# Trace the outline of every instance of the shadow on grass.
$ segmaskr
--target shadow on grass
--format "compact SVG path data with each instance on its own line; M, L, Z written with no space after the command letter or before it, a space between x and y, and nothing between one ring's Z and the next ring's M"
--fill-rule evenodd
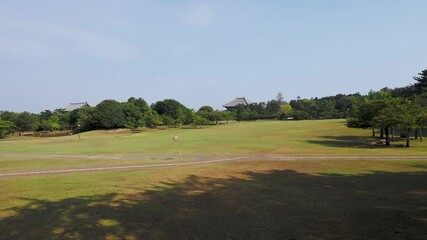
M379 138L360 136L321 136L322 140L304 140L309 143L321 145L329 147L348 148L374 149L380 148L393 147L393 144L401 143L401 141L391 142L392 146L387 146L380 144L374 144L379 142Z
M28 205L13 209L17 214L0 221L0 233L3 239L186 239L361 239L427 239L427 173L398 173L376 172L370 174L349 176L337 175L313 175L284 170L265 173L248 172L241 178L215 179L192 175L182 182L164 182L159 189L141 192L133 195L108 194L70 198L55 202L31 199Z

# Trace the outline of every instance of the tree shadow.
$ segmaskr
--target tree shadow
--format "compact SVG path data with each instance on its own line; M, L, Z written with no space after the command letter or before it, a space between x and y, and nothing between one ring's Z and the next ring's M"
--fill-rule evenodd
M114 193L70 198L55 202L26 198L29 202L26 206L9 209L17 213L0 221L0 233L3 239L182 239L348 239L427 239L427 172L404 173L375 172L363 175L311 175L288 170L276 170L265 173L246 172L241 178L231 177L226 179L210 178L193 175L189 176L182 182L166 181L156 189L128 195Z
M317 139L311 140L304 140L304 141L312 144L316 144L325 146L329 147L346 148L350 148L371 149L375 149L389 147L391 146L385 146L384 144L380 144L379 138L360 136L352 136L320 136L321 140Z

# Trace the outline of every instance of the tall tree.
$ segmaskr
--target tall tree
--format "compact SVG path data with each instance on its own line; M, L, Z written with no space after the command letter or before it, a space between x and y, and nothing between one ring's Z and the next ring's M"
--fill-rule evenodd
M279 92L276 97L276 100L279 104L280 105L286 102L285 101L285 100L282 92Z
M83 108L77 109L72 112L71 122L73 129L79 128L77 129L80 131L88 131L93 129L94 127L93 121L93 117L95 109L94 107L85 107Z
M397 104L397 99L392 97L390 92L381 91L383 92L379 92L378 98L371 101L369 106L370 110L374 115L371 121L371 126L379 128L384 129L385 137L386 141L386 145L390 145L390 131L392 127L396 127L398 123L398 119L397 112L392 108L387 108L392 105Z
M129 102L123 103L122 102L122 107L125 114L126 121L125 126L127 128L134 129L140 127L142 127L145 123L142 110L133 102Z
M415 102L411 100L407 99L403 99L401 98L399 103L396 107L399 115L398 122L399 120L397 127L401 128L406 130L406 147L410 147L410 135L411 129L418 129L420 121L422 110L421 106Z
M179 102L173 99L164 99L166 100L156 102L156 103L152 105L152 109L156 111L159 115L164 116L164 115L169 116L165 118L168 122L172 122L170 120L171 117L174 121L175 126L176 125L183 124L189 124L193 122L192 119L192 111Z
M93 123L96 128L103 129L107 129L120 128L125 127L126 123L126 117L123 109L121 104L114 100L104 100L96 106L93 115Z
M6 121L2 120L1 116L0 118L0 139L4 138L5 136L11 132L12 132L13 128L13 123L10 121Z
M418 94L425 98L427 98L427 68L418 73L418 76L414 76L413 79L418 82L414 84L414 86Z
M132 104L136 106L141 112L143 114L149 110L149 107L147 103L144 99L140 98L130 97L127 102Z
M160 117L158 113L154 110L150 108L144 114L144 122L146 126L151 127L157 126L162 124L161 118Z
M47 121L47 125L48 124L50 130L54 131L58 130L61 126L59 122L60 122L60 120L58 116L56 115L51 115Z
M388 122L388 117L384 116L379 116L380 111L386 107L390 102L391 96L389 92L377 92L371 91L368 95L362 98L353 98L353 107L347 120L347 126L353 128L373 128L377 127L382 129L387 127L386 140L386 144L389 144L388 131ZM375 133L373 129L373 137Z
M18 116L15 123L14 123L17 129L17 131L23 132L26 131L35 131L39 126L39 119L38 115L27 112L23 112L18 115Z

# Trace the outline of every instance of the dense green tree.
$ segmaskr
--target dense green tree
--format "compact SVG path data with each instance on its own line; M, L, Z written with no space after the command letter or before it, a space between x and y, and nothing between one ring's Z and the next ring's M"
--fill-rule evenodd
M353 98L353 106L350 112L349 118L347 120L347 126L353 128L372 128L373 137L375 134L374 127L379 127L373 121L374 117L378 115L381 110L387 106L388 100L392 98L390 92L380 92L370 91L368 95L364 97L357 97ZM381 130L384 128L380 126Z
M311 118L309 114L307 112L298 110L293 110L291 113L291 117L295 120L302 120L309 119Z
M169 117L174 120L174 125L184 124L188 124L192 123L192 111L184 106L184 105L177 101L172 99L164 99L166 100L156 102L156 103L152 105L152 109L156 111L160 116L168 116L168 123L169 121Z
M411 129L417 129L421 112L421 106L414 103L411 99L397 98L388 98L386 107L382 108L378 113L373 119L373 123L378 126L386 129L386 134L388 129L395 127L406 130L406 147L410 147L410 135Z
M211 122L212 123L218 124L219 121L225 121L230 120L229 114L227 112L216 110L209 106L203 106L197 111L195 115L199 116ZM208 124L203 124L206 125Z
M418 95L420 95L423 97L427 97L427 68L418 73L418 76L414 76L413 79L418 82L414 84L415 89Z
M349 117L349 114L353 107L353 104L352 99L355 98L360 97L360 94L347 95L339 94L333 98L335 111L337 115L334 117L341 118L345 118Z
M240 105L238 106L237 106L234 113L236 114L236 120L239 121L253 121L259 119L260 117L259 113L255 111L250 109L248 106Z
M17 123L16 122L19 116L19 113L12 112L8 111L2 111L1 113L0 111L0 116L4 121L8 121L13 123Z
M374 117L372 118L371 125L375 127L384 129L385 133L386 145L390 145L390 130L395 127L399 126L399 114L398 109L396 105L400 103L398 98L392 98L390 94L387 93L382 95L384 98L375 100L371 106L374 108Z
M333 100L331 99L320 99L316 101L316 105L317 105L316 109L318 109L318 113L316 114L318 119L330 119L337 118L339 117L338 113L335 108L335 104Z
M49 129L50 130L55 131L59 129L60 129L61 126L59 117L56 115L51 115L49 119L46 121L48 125Z
M413 98L416 93L417 92L415 87L413 86L415 85L409 85L409 86L398 88L393 89L392 88L391 93L393 97L410 98Z
M172 118L170 115L161 115L161 121L163 125L172 126L174 126L178 124L176 119Z
M410 147L410 133L411 129L417 129L423 126L423 108L418 100L413 97L409 98L397 97L393 97L393 91L385 87L382 91L378 92L371 91L367 96L360 98L354 98L353 107L351 114L347 121L348 127L368 128L372 127L383 129L385 133L386 145L390 145L390 131L396 128L406 130L406 146Z
M196 129L199 126L209 125L209 120L205 118L198 114L196 114L193 119L193 125Z
M271 100L266 103L265 110L264 118L271 119L277 119L280 117L281 113L281 103L276 100ZM279 95L278 97L280 97ZM261 113L260 115L262 115Z
M137 107L142 114L146 113L150 108L146 101L144 99L140 98L130 97L127 102L131 104L132 104Z
M372 108L370 107L371 103L367 97L363 98L357 99L354 99L354 107L349 116L347 120L347 126L353 128L372 128L372 118L373 118L375 113L374 113Z
M319 110L318 112L316 101L319 99L315 98L317 99L304 99L292 100L291 99L290 104L293 110L298 112L294 112L294 119L300 120L305 119L318 119L319 117Z
M93 118L94 113L96 108L92 107L86 107L84 108L78 109L73 111L72 114L71 120L71 124L73 127L73 129L77 129L79 132L82 131L88 131L94 129Z
M397 127L401 128L406 130L406 147L410 147L410 133L412 129L417 129L421 126L419 125L422 121L421 118L422 110L423 110L421 106L412 100L400 98L399 104L395 106L398 116L398 122Z
M162 124L161 118L157 112L150 108L147 112L144 113L144 121L146 126L151 127L157 126Z
M202 108L201 106L197 112L212 112L215 110L210 106L202 106Z
M59 119L58 118L59 128L57 129L67 130L71 128L71 120L72 112L66 111L63 109L56 109L55 111L54 109L53 115L57 116Z
M280 115L280 119L285 119L289 117L291 117L292 111L293 110L290 104L286 103L284 103L280 105L280 110L281 114Z
M144 126L145 124L143 113L139 107L132 102L125 102L127 103L122 103L122 107L125 114L126 122L124 127L132 129Z
M40 124L38 115L27 112L21 112L23 113L19 113L17 118L14 123L15 127L16 125L16 130L20 132L30 131L34 131L38 128Z
M95 107L95 111L93 113L93 124L96 129L108 129L121 128L125 127L126 123L126 117L122 105L118 102L114 100L104 100Z
M13 131L13 123L10 121L1 120L3 119L0 116L0 139L4 138L7 135Z

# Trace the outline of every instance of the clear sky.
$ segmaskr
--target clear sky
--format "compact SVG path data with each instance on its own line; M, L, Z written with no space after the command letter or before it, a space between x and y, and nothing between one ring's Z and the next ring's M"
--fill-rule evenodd
M86 101L93 106L106 99L125 101L130 97L142 97L150 104L166 98L176 99L188 107L196 110L203 105L209 105L217 109L234 98L244 96L254 102L267 101L275 98L278 92L282 92L286 100L334 95L340 93L347 94L359 92L365 94L371 89L378 90L384 87L401 87L413 83L412 77L427 67L427 0L292 0L260 0L188 1L182 0L160 1L140 0L94 1L1 0L0 5L0 110L37 112L65 107L68 103Z

